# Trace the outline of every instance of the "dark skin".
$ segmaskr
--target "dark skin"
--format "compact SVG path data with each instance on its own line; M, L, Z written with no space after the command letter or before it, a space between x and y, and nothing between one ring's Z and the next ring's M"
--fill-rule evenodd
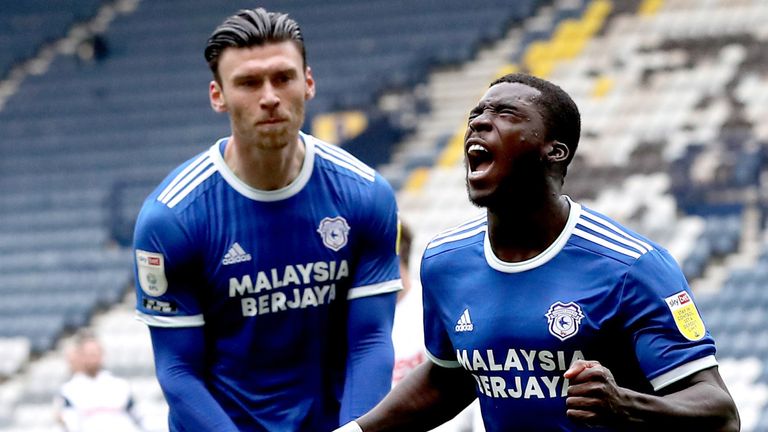
M540 91L522 83L501 83L491 87L470 114L465 140L468 195L473 204L487 208L488 234L492 248L497 257L508 262L518 262L530 259L542 253L562 232L569 216L569 203L562 195L565 167L570 159L570 149L563 143L547 138L545 123L537 102ZM740 422L735 405L716 367L701 370L651 395L618 386L610 370L593 360L577 360L564 374L570 383L566 400L567 417L578 423L609 426L618 430L660 430L739 431ZM465 369L448 369L427 361L405 379L374 410L357 420L364 432L393 431L426 431L455 416L474 399L477 385Z
M652 427L681 430L736 431L740 430L740 421L736 409L716 366L698 372L661 390L659 395L650 395L637 392L617 385L610 370L602 366L599 362L579 360L563 375L571 380L566 401L567 415L574 421L588 424L612 426L621 430L647 430Z

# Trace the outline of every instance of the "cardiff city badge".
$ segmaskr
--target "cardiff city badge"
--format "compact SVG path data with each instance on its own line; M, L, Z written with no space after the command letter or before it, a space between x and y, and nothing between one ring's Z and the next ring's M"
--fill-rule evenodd
M678 329L685 338L691 341L697 341L703 338L706 332L705 326L699 313L692 299L686 291L682 291L664 299L671 312Z
M348 241L348 234L350 230L350 227L345 219L340 216L330 218L327 217L321 220L317 231L321 237L324 245L334 251L338 251L346 245Z
M545 315L547 317L549 332L562 341L576 334L578 331L580 323L584 316L579 305L573 302L563 303L558 301L551 305L548 311Z

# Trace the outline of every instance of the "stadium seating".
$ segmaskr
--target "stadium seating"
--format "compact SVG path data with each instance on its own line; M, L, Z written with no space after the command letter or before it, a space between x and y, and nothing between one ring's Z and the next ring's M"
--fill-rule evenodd
M70 30L71 26L94 15L102 0L31 0L20 2L4 2L0 16L0 79L6 76L14 65L32 58L38 50L42 48L44 44L53 42L61 38Z
M689 0L647 1L590 0L520 1L483 0L469 8L466 1L349 0L285 0L260 3L293 14L304 25L309 59L318 83L318 97L308 105L310 119L322 113L362 108L379 140L376 149L367 149L365 132L349 149L381 164L380 169L396 188L402 213L416 233L415 250L436 232L479 212L467 203L459 148L467 111L495 75L506 70L531 70L562 85L577 101L584 119L583 138L566 186L570 196L612 216L665 245L678 260L695 288L719 272L725 280L711 291L696 292L698 305L717 343L721 370L740 407L745 432L768 430L768 314L768 260L766 174L768 87L764 23L768 17L768 5L759 0L694 2ZM210 75L200 54L210 30L230 11L209 0L141 1L133 12L116 18L102 35L107 50L101 58L56 57L43 75L28 75L0 112L0 296L0 380L0 431L55 431L50 419L50 397L68 373L60 351L50 352L60 337L78 326L93 325L106 342L109 368L135 382L139 396L157 409L163 400L152 374L152 357L145 328L131 319L129 243L134 219L143 197L172 167L203 149L229 129L226 117L211 113L205 92ZM95 0L16 1L0 21L0 43L0 73L34 55L42 44L63 36L74 23L87 21L104 2ZM424 97L422 110L400 105L382 114L383 97L392 94ZM375 120L400 112L410 111L417 118L405 128L391 130ZM163 430L163 410L147 408L152 430ZM38 30L16 40L19 26ZM101 317L98 312L125 299L115 310Z
M206 94L210 74L201 55L208 33L230 12L210 0L171 0L160 2L104 2L93 0L55 0L48 9L38 0L25 3L13 17L16 31L24 23L52 23L33 27L49 43L69 33L76 24L99 41L99 56L58 55L22 80L0 112L0 291L5 301L0 307L0 346L8 349L0 375L9 376L9 410L0 410L0 425L27 431L52 430L50 418L41 413L50 409L49 399L68 372L61 356L48 357L60 337L83 325L98 325L97 313L123 299L132 278L129 246L136 214L144 197L175 165L201 151L228 131L228 119L211 111ZM263 2L264 6L286 11L299 19L307 36L309 59L318 83L318 97L309 104L309 117L334 110L363 109L380 145L375 157L386 161L388 146L403 134L387 126L387 117L377 109L377 97L390 90L408 91L426 79L429 68L469 60L479 45L501 37L509 26L534 12L541 1L525 0L511 8L501 0L484 0L469 11L463 1L370 0L363 2L335 0L319 4L310 0ZM118 373L151 380L145 396L162 399L152 375L152 363L146 330L124 329L132 314L129 300L116 326L104 322L106 347L113 353L107 365ZM28 36L13 54L14 65L35 55L43 41ZM95 16L114 16L104 32L88 20ZM120 15L115 8L122 3L137 6ZM30 356L42 358L23 366Z

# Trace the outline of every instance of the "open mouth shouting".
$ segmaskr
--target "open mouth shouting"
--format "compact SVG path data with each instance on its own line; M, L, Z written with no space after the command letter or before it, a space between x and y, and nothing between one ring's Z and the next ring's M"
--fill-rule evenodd
M493 164L493 155L488 148L485 142L478 138L468 138L465 145L466 151L467 171L467 179L472 180L479 179L487 173Z

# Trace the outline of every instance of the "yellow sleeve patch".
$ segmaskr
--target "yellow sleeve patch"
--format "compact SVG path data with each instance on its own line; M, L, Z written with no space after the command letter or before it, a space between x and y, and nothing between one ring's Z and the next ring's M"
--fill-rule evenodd
M703 338L706 332L704 324L698 311L692 299L685 290L664 299L666 302L672 314L678 329L685 338L691 341L697 341Z

